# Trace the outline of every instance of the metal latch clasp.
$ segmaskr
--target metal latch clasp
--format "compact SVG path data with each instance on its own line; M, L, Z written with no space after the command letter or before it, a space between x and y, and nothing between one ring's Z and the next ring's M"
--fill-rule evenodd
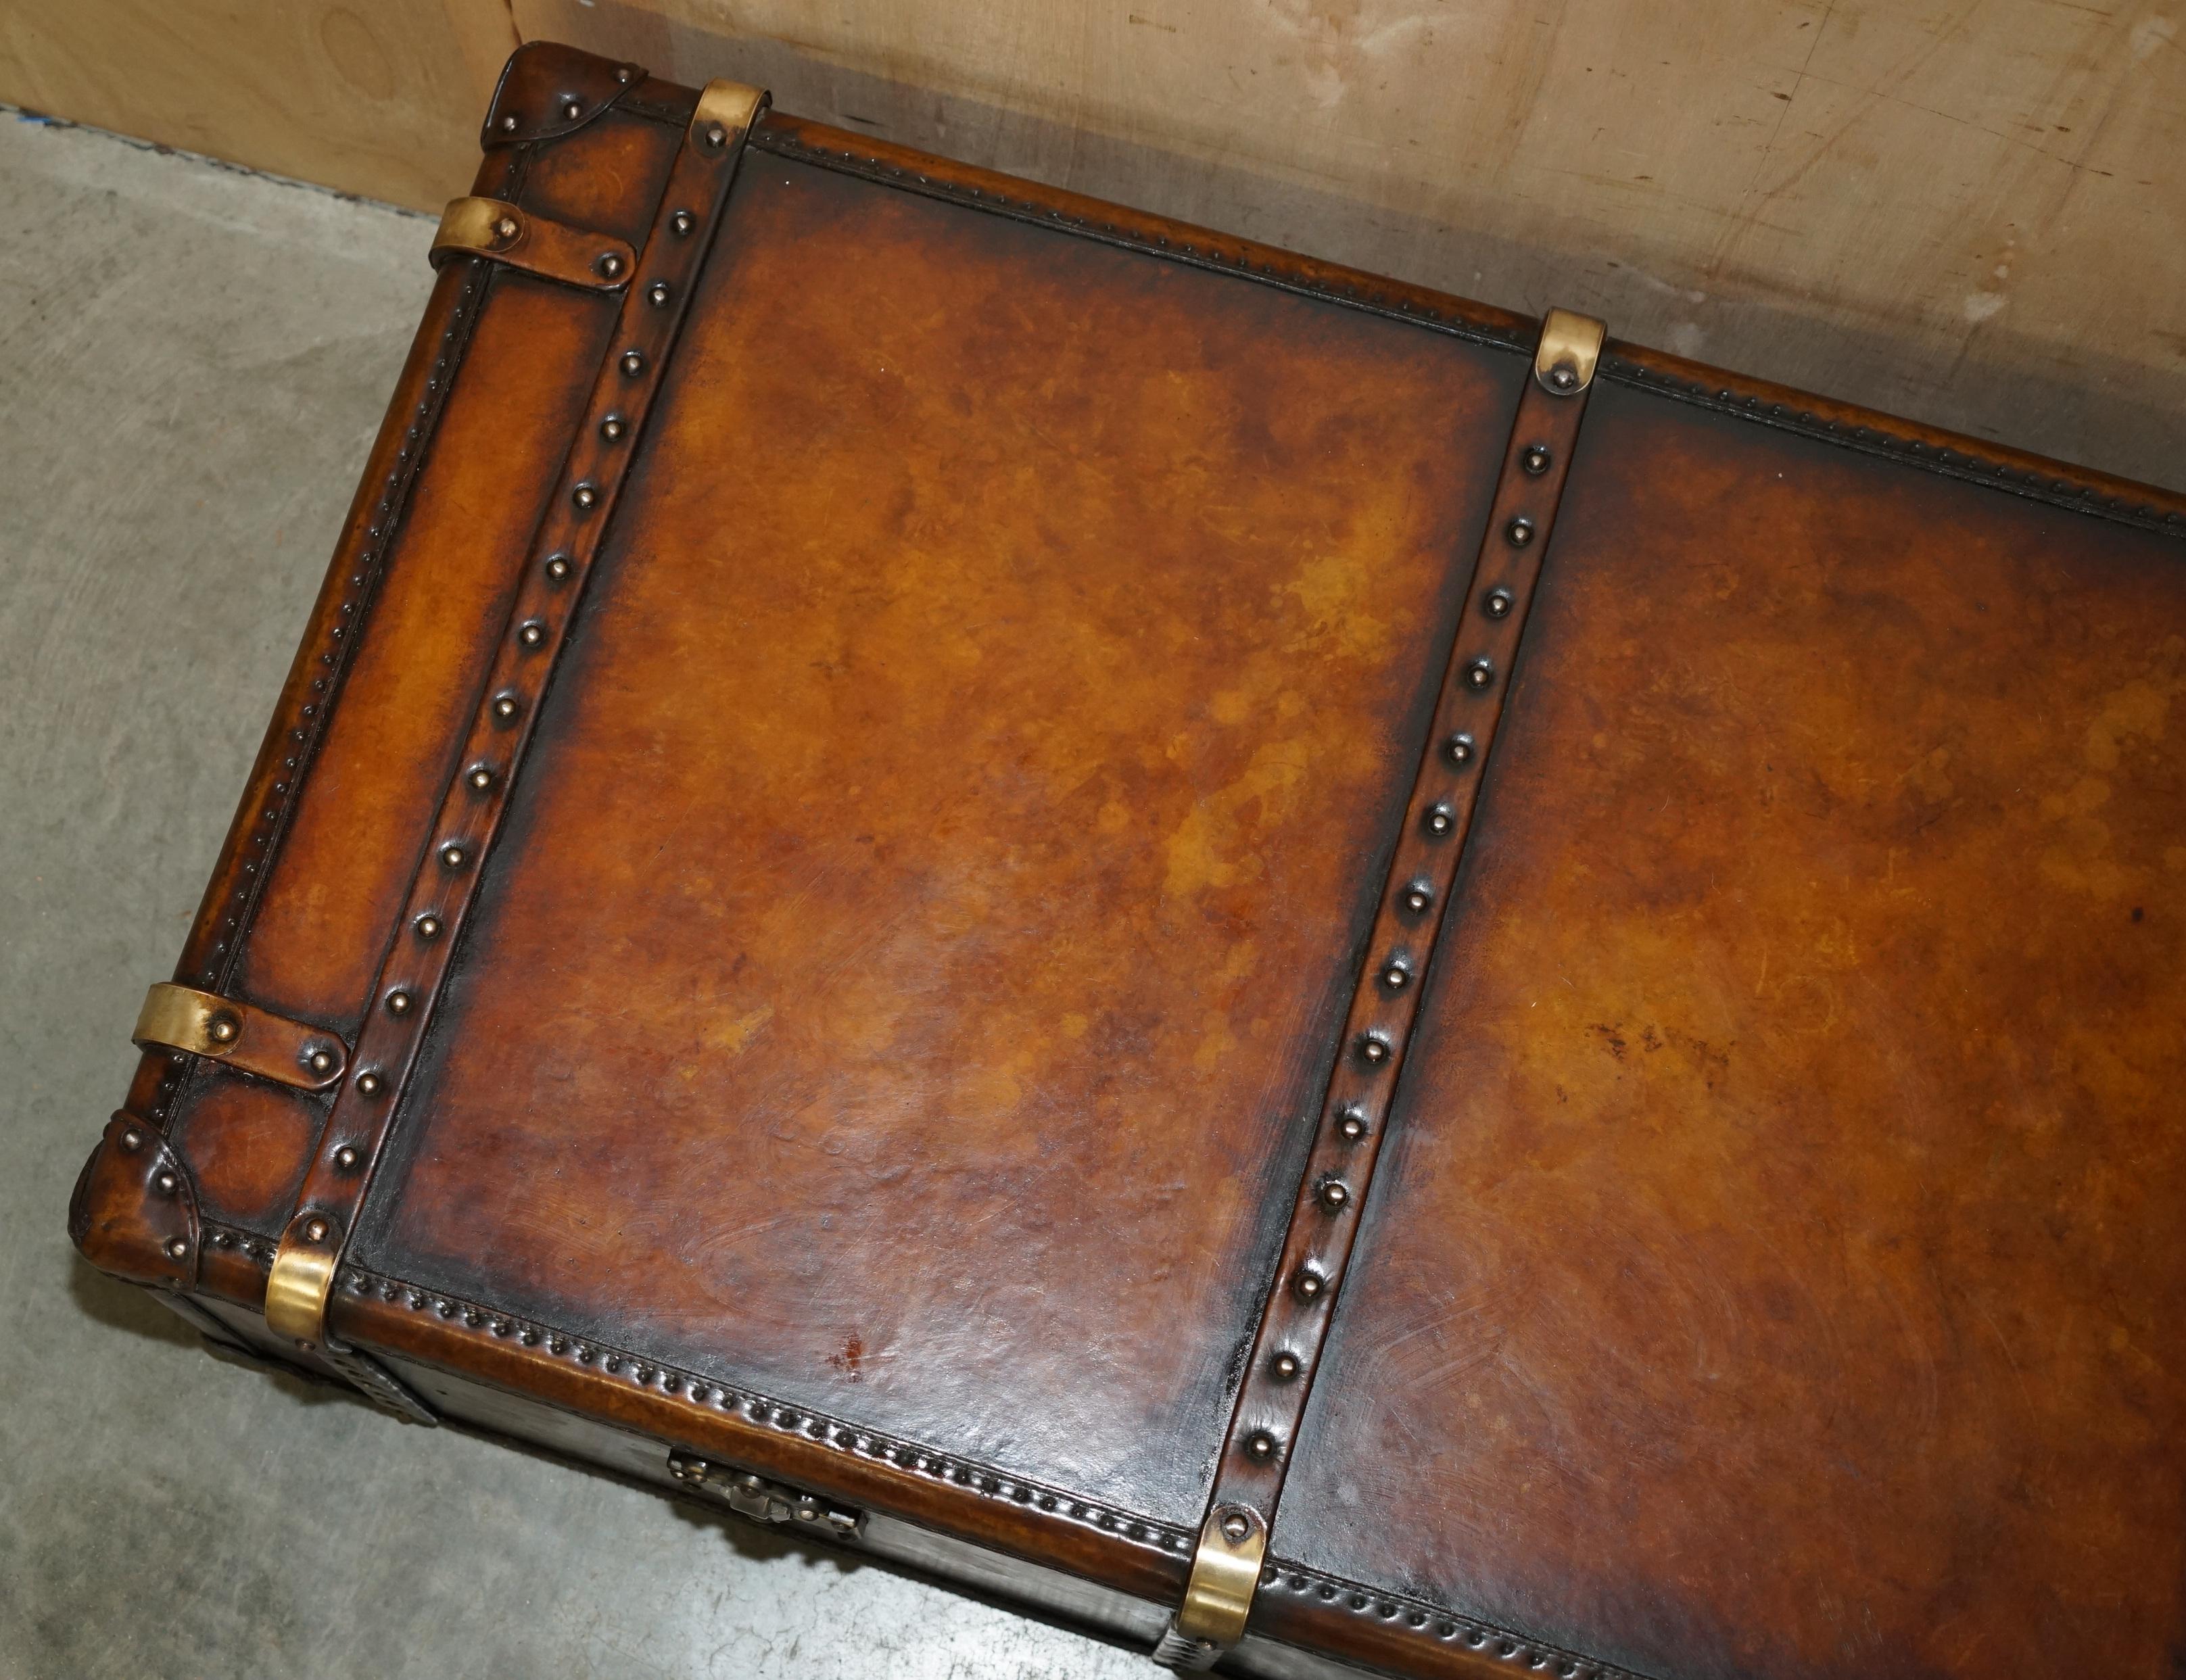
M863 1529L863 1513L751 1473L678 1450L670 1452L667 1464L672 1476L687 1485L721 1496L732 1509L760 1523L793 1523L820 1530L836 1537L854 1537Z

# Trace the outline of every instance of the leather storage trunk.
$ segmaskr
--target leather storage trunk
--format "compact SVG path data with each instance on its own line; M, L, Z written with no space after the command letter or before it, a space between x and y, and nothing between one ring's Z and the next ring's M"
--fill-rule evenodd
M2186 500L1604 340L1583 316L1531 320L932 159L550 46L513 59L487 120L477 190L443 221L433 299L176 978L147 1000L140 1070L78 1187L70 1231L98 1266L156 1289L211 1340L356 1386L403 1415L493 1431L1233 1672L1825 1677L2176 1674L2184 1661L2186 1197Z

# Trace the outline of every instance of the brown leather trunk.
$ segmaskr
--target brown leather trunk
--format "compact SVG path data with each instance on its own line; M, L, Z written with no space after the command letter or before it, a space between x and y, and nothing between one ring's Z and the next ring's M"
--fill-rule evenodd
M496 1431L1236 1672L1828 1677L2184 1672L2186 1171L2186 500L1606 341L1581 316L1536 322L893 148L552 47L513 59L488 120L477 197L444 222L437 288L176 980L147 1006L141 1070L78 1188L70 1231L96 1264L160 1291L214 1339L358 1386L404 1414Z

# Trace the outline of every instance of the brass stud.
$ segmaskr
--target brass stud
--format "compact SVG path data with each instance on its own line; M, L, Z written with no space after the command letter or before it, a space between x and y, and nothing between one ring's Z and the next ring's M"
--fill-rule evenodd
M466 779L474 790L482 792L490 790L494 784L495 776L490 767L482 764L474 767L468 774Z
M1370 1066L1379 1067L1387 1061L1391 1054L1391 1047L1387 1039L1370 1033L1361 1035L1359 1043L1359 1052L1362 1059Z
M1243 1543L1252 1532L1252 1524L1249 1519L1242 1513L1232 1512L1221 1520L1220 1528L1225 1538L1235 1545Z
M312 1072L323 1077L334 1072L337 1061L330 1050L322 1047L311 1051L306 1058L306 1065Z
M499 127L505 132L514 132L520 124L518 116L512 113L504 115L500 120Z
M619 85L626 85L633 79L634 70L629 65L618 66L615 71L615 78Z
M1273 1436L1266 1431L1258 1431L1249 1435L1244 1445L1244 1450L1247 1457L1258 1463L1266 1463L1273 1459L1277 1450L1277 1444Z
M1411 977L1410 969L1401 960L1393 960L1386 966L1381 975L1382 983L1391 991L1401 991L1406 987Z
M345 1145L336 1150L334 1156L334 1164L345 1172L355 1169L359 1159L358 1151L352 1146Z
M1351 1198L1348 1187L1339 1180L1329 1179L1321 1185L1319 1193L1319 1199L1323 1207L1330 1212L1340 1212L1348 1205Z
M1300 1267L1293 1280L1293 1291L1301 1300L1309 1302L1318 1300L1326 1287L1326 1280L1316 1271L1309 1267Z
M440 849L440 859L444 866L451 870L459 870L464 867L469 860L469 853L458 843L448 843Z
M240 1033L240 1022L234 1015L220 1011L212 1016L206 1024L206 1034L215 1044L229 1044L237 1040Z
M546 638L546 628L543 623L536 619L528 621L519 627L517 636L519 644L528 650L535 650L542 645Z
M1468 765L1475 756L1476 744L1470 734L1460 732L1451 736L1444 744L1444 755L1454 766L1462 767Z
M384 1081L381 1075L374 1071L368 1070L357 1075L355 1081L355 1087L360 1095L367 1097L376 1096L383 1088Z
M188 1252L188 1245L185 1238L177 1237L169 1240L165 1245L165 1251L170 1257L177 1260L184 1259Z
M1483 692L1492 685L1494 674L1492 663L1485 658L1478 658L1471 662L1465 669L1463 680L1467 688L1476 692Z
M1356 1142L1364 1137L1367 1129L1367 1122L1364 1111L1355 1105L1347 1106L1339 1116L1337 1124L1337 1132L1348 1142Z
M513 693L504 692L495 698L490 706L491 714L496 721L504 725L513 722L521 709L519 699Z
M495 221L493 231L497 238L504 241L514 239L519 230L519 225L513 216L503 216Z
M1520 517L1511 520L1505 528L1506 540L1514 547L1523 548L1530 544L1535 534L1535 529L1531 520Z
M302 1229L302 1234L308 1241L317 1244L326 1241L331 1229L330 1223L322 1217L315 1216L307 1221Z
M1552 459L1550 451L1544 446L1537 444L1526 447L1520 460L1523 469L1529 475L1539 476L1545 473L1550 465Z
M1423 826L1430 835L1438 837L1446 837L1455 827L1455 815L1448 806L1438 804L1430 809L1425 817Z
M597 271L605 278L611 281L619 278L624 269L624 260L619 253L610 251L603 254L597 260L596 265Z
M728 136L725 126L719 123L709 124L702 135L702 142L708 149L718 150L725 147Z
M671 214L669 223L671 232L678 238L688 237L696 227L696 218L688 210L678 210Z
M399 1017L406 1016L412 1007L414 1000L411 993L404 989L398 988L390 992L385 998L385 1007L390 1015Z
M589 512L597 506L599 497L597 490L589 483L580 483L572 490L571 498L574 506L580 512Z
M1578 381L1577 370L1569 363L1558 363L1550 371L1548 380L1550 386L1559 393L1569 393L1577 387Z
M610 443L619 442L626 433L626 423L618 415L609 415L602 421L599 430L603 439Z
M664 307L671 300L672 290L665 281L656 281L647 288L646 295L648 303L656 307Z
M563 105L563 115L565 120L574 121L582 115L583 106L580 100L571 98Z
M177 1177L171 1171L162 1170L154 1178L154 1186L162 1194L173 1195L178 1187Z
M1431 890L1423 883L1415 882L1403 890L1399 900L1406 910L1415 915L1423 913L1432 905L1432 897Z
M567 555L556 554L549 557L544 563L545 574L552 581L559 583L567 580L572 569L572 563Z
M1295 1380L1301 1369L1301 1362L1296 1354L1286 1350L1277 1353L1270 1362L1270 1374L1276 1380L1286 1382Z
M135 1127L125 1128L119 1140L121 1149L126 1152L133 1152L141 1148L144 1141L143 1134Z
M1508 616L1514 605L1514 596L1508 589L1499 587L1489 591L1483 600L1483 611L1489 619L1500 619Z
M625 376L636 377L643 372L645 365L645 359L642 352L634 348L625 352L619 359L619 367Z
M419 938L428 940L436 938L442 931L443 923L437 916L429 913L419 916L413 923L414 929Z

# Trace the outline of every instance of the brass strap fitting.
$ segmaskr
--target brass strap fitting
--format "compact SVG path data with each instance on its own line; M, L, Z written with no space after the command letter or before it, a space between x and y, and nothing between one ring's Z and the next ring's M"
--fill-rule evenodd
M446 208L429 252L434 267L451 255L468 255L493 260L547 279L593 291L613 292L626 285L635 268L635 252L625 241L541 218L511 203L487 198L467 197L452 199Z
M1606 331L1603 321L1559 308L1550 308L1544 317L1534 361L1534 373L1543 388L1555 395L1570 397L1585 390L1591 383Z
M1184 1599L1153 1654L1156 1662L1178 1671L1203 1671L1242 1638L1264 1560L1269 1531L1259 1513L1244 1504L1218 1505L1209 1511L1196 1549Z
M218 1061L257 1076L300 1089L318 1091L339 1080L349 1061L346 1048L334 1034L271 1013L250 1005L177 984L160 982L150 987L131 1037L140 1046L181 1051Z

